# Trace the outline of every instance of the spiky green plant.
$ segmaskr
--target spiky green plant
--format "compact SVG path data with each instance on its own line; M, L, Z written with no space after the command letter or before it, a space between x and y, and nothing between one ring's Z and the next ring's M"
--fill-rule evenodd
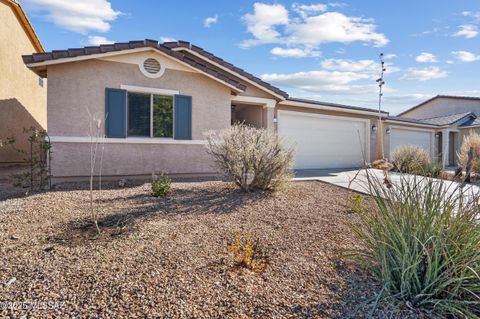
M377 298L388 305L393 306L392 310L411 309L441 317L450 316L461 318L480 318L480 196L478 190L456 184L447 184L431 178L399 174L399 180L390 188L386 187L383 182L367 170L368 187L374 196L376 203L375 209L364 209L358 212L360 223L353 227L364 248L358 251L356 257L367 267L383 286Z

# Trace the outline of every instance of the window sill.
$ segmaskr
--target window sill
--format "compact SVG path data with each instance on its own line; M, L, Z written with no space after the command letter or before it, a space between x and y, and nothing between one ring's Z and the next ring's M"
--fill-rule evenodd
M187 144L191 144L202 145L207 144L207 140L176 140L172 138L161 138L139 137L128 137L126 138L105 138L104 141L105 144ZM51 136L49 140L53 143L91 143L90 137L55 136ZM98 140L101 142L101 139Z

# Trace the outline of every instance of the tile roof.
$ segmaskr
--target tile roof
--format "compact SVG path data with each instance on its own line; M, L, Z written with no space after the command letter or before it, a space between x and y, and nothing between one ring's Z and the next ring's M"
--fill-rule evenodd
M407 122L426 125L434 126L438 127L442 126L451 125L463 119L467 119L467 121L461 124L459 127L476 125L480 125L480 119L478 119L478 115L472 112L466 112L462 113L459 113L451 115L431 118L423 119L417 119L409 118L398 116L390 116L386 118L391 120Z
M204 57L211 61L221 65L233 72L245 77L263 87L284 97L288 97L287 93L267 83L247 72L227 62L204 50L185 41L171 42L161 43L157 41L146 39L147 40L133 41L95 46L89 46L81 48L72 48L65 50L54 50L50 52L38 53L22 56L24 63L27 64L37 63L68 58L126 50L139 48L150 47L190 65L195 68L208 74L243 91L246 91L246 86L225 72L220 71L211 64L199 58L182 53L181 50L172 50L180 47L188 48L200 54Z
M470 116L476 118L476 115L472 112L465 112L463 113L458 113L456 114L432 118L422 119L421 120L427 123L438 125L450 125L455 123L466 117Z
M168 48L175 49L180 51L183 49L188 49L234 72L260 85L273 92L286 98L288 97L288 94L276 87L275 87L268 83L238 67L222 59L207 51L202 48L192 44L186 41L179 41L175 42L166 42L162 44Z
M342 108L346 109L363 111L374 112L378 112L378 110L376 109L365 108L341 104L331 103L327 102L323 102L314 100L298 98L293 98L289 97L288 99L287 97L287 101L299 102L313 104L325 106L328 106ZM388 112L382 111L381 113L384 115L388 114Z
M467 122L462 123L459 127L479 126L480 126L480 118L478 117L471 117L471 118L466 121Z
M411 123L425 125L434 127L438 126L438 125L425 122L422 120L410 118L403 117L397 116L389 116L385 118L387 119L385 120L391 120L401 122Z

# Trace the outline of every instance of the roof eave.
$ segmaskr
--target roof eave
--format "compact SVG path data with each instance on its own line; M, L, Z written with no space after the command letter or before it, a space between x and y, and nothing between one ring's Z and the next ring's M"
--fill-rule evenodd
M302 107L323 110L335 111L339 112L355 114L359 114L373 116L378 116L378 112L376 111L361 110L348 108L339 106L332 106L327 104L302 102L289 100L288 99L282 101L277 104L280 105L285 106ZM380 117L385 117L389 114L382 113Z

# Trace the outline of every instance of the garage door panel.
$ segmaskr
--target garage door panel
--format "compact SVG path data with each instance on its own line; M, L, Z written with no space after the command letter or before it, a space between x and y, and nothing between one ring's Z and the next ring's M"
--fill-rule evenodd
M278 129L281 136L296 146L296 168L300 169L317 168L344 168L359 167L363 165L364 161L364 154L369 154L366 151L366 121L353 118L306 114L299 112L293 112L279 111ZM365 151L362 155L362 150Z
M432 150L432 132L428 131L396 128L392 128L390 134L390 156L392 156L396 149L401 146L408 145L412 145L417 146L425 150L430 154Z

